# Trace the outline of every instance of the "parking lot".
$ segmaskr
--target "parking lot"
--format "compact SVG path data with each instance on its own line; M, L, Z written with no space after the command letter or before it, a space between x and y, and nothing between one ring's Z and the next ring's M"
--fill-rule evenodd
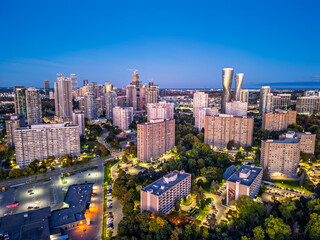
M270 198L273 196L275 196L276 200L281 200L290 197L295 198L299 198L302 196L307 196L303 190L296 190L288 188L282 187L275 185L269 185L271 184L267 185L267 189L265 193L263 194L262 198L265 200L269 201L273 200Z

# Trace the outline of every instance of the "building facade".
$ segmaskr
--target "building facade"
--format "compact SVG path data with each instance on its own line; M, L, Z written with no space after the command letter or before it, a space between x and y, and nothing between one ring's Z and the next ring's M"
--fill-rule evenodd
M96 101L95 97L93 93L88 92L88 93L85 94L84 99L84 108L85 116L88 120L92 120L97 119L97 110Z
M226 205L232 204L235 201L244 196L249 196L253 198L258 194L260 188L263 175L263 173L262 168L258 167L256 167L253 165L247 166L249 165L243 165L234 173L227 179L226 188L227 192Z
M272 112L272 102L273 94L271 92L271 88L268 86L262 86L262 88L260 90L260 97L259 108L259 112L262 116L263 113L267 113Z
M15 143L14 135L14 131L18 128L25 126L25 117L22 115L12 115L10 118L10 120L5 121L6 127L7 141L8 145L13 146Z
M137 92L136 85L128 85L126 91L127 105L128 107L132 107L135 112L137 109Z
M169 102L160 102L158 103L151 103L147 104L147 120L149 121L157 119L174 119L174 104Z
M44 80L45 92L45 97L48 98L49 98L50 87L49 86L49 80Z
M297 113L302 114L312 114L316 111L320 111L320 97L318 96L304 96L302 97L298 97L296 101L296 107Z
M220 114L217 116L205 116L205 127L204 142L209 145L214 147L221 148L225 148L230 141L234 141L235 144L243 147L252 145L253 138L254 118L239 117L235 117L231 115L224 114Z
M283 108L288 109L286 108L290 107L291 103L291 94L279 94L275 96L274 95L272 100L273 102L273 110L277 109L281 109Z
M72 124L75 125L79 126L79 132L80 136L84 135L85 133L85 115L82 111L76 110L75 110L72 115Z
M315 150L316 138L316 134L311 134L313 133L307 132L297 133L293 131L289 131L286 133L284 133L279 136L279 139L290 139L299 138L300 140L300 151L309 154L314 154Z
M61 74L57 74L57 79L58 81L54 83L55 104L55 115L58 117L63 121L71 121L72 117L72 86L71 79L69 78L62 77Z
M144 210L155 212L162 212L168 214L173 211L175 201L178 197L181 200L187 196L191 193L191 174L176 170L164 176L160 179L145 187L140 190L140 197L141 201L140 204L141 212L146 211Z
M240 92L240 99L239 101L243 102L247 102L248 104L249 100L249 90L247 89L242 89Z
M164 120L160 119L158 120L152 120L149 122L138 124L137 129L137 150L138 160L143 162L147 162L153 159L157 159L167 152L172 150L175 145L175 119L169 120Z
M113 108L117 106L117 96L116 92L112 91L113 90L109 91L110 90L106 91L105 99L106 111L106 118L112 120L113 116Z
M277 109L274 113L263 113L262 118L262 129L270 131L282 131L287 129L289 125L296 123L296 116L297 112L289 110L290 111L281 110Z
M62 123L57 124L48 124L32 125L26 128L19 128L15 130L14 134L16 153L16 159L17 165L24 167L36 159L40 161L45 159L50 156L54 156L58 158L65 154L74 155L80 156L80 140L79 127L72 125L66 125Z
M222 72L222 78L223 90L221 100L221 113L225 113L226 111L226 103L230 101L231 101L231 89L233 77L233 68L224 68Z
M132 123L133 119L133 107L116 107L114 108L113 109L113 125L124 131L129 130L129 125Z
M27 116L26 101L26 91L24 87L22 86L15 86L14 91L14 100L15 114L24 115L26 119Z
M235 88L234 97L234 101L241 101L240 98L241 100L240 96L243 84L244 74L245 73L239 73L235 74Z
M75 74L70 74L71 83L72 87L72 92L78 91L77 90L78 86L77 85L77 75Z
M195 92L193 95L193 116L195 117L197 110L201 108L207 108L208 106L208 94L207 94L203 92Z
M296 177L300 158L300 138L285 138L287 139L272 140L274 139L262 140L261 143L261 153L260 162L261 166L267 173L271 178L275 176L277 177L281 176L288 177Z
M26 91L26 96L27 116L27 121L29 125L34 124L38 124L42 123L42 111L41 100L38 89L33 88L28 88Z
M226 103L226 114L227 114L240 117L245 117L247 116L248 108L248 102L235 101L231 101Z
M208 108L201 108L196 111L195 118L195 127L198 128L199 132L201 132L205 127L205 117L208 116L214 116L219 114L218 111L218 109Z

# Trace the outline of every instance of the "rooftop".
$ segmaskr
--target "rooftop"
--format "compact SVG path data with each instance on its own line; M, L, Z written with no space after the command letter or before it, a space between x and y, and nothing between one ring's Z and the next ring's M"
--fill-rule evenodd
M56 128L73 127L77 127L76 125L72 125L63 123L53 123L49 124L38 124L32 125L28 127L17 128L19 129L17 130L22 130L37 129L41 129Z
M279 139L275 140L273 139L261 140L265 142L280 143L298 143L300 142L300 138L286 138L284 139Z
M148 191L155 195L159 196L183 180L191 175L192 174L186 173L183 171L178 171L176 170L168 174L156 181L146 187L141 189L141 191Z
M8 232L10 240L26 240L24 239L32 240L45 239L50 239L49 222L48 218L50 214L50 207L45 207L47 208L43 208L26 212L24 212L12 215L8 215L4 217L0 218L0 232Z
M235 182L240 181L240 184L248 186L250 186L262 170L262 168L258 167L254 167L253 165L247 166L249 165L243 165L245 166L241 166L231 177L229 177L227 181L231 182Z

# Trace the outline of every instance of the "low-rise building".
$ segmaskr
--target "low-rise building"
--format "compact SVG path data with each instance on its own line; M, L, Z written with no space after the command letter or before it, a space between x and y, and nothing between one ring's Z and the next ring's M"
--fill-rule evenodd
M177 198L182 199L187 196L191 193L191 174L180 171L175 170L149 185L145 187L140 190L141 202L140 204L141 208L141 212L145 210L156 212L163 212L167 214L171 212L174 208L174 203Z
M227 179L227 194L226 203L227 205L231 204L243 196L249 196L253 198L256 196L259 191L261 184L263 173L262 168L258 167L256 167L253 165L245 165L243 166L242 166L234 173Z

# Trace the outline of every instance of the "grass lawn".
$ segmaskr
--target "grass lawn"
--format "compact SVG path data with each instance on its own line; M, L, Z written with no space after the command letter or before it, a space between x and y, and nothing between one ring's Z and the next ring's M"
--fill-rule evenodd
M201 209L203 210L199 209L200 213L195 216L196 218L197 219L202 222L205 218L206 220L207 215L210 211L210 209L208 205L203 209Z
M185 206L189 206L194 200L195 199L191 196L189 196L186 200L185 202L183 199L182 204Z
M299 184L299 181L291 180L273 180L272 182L277 185L281 187L289 188L292 189L301 191L301 188ZM310 194L313 193L308 190L304 188L302 189L306 194Z

